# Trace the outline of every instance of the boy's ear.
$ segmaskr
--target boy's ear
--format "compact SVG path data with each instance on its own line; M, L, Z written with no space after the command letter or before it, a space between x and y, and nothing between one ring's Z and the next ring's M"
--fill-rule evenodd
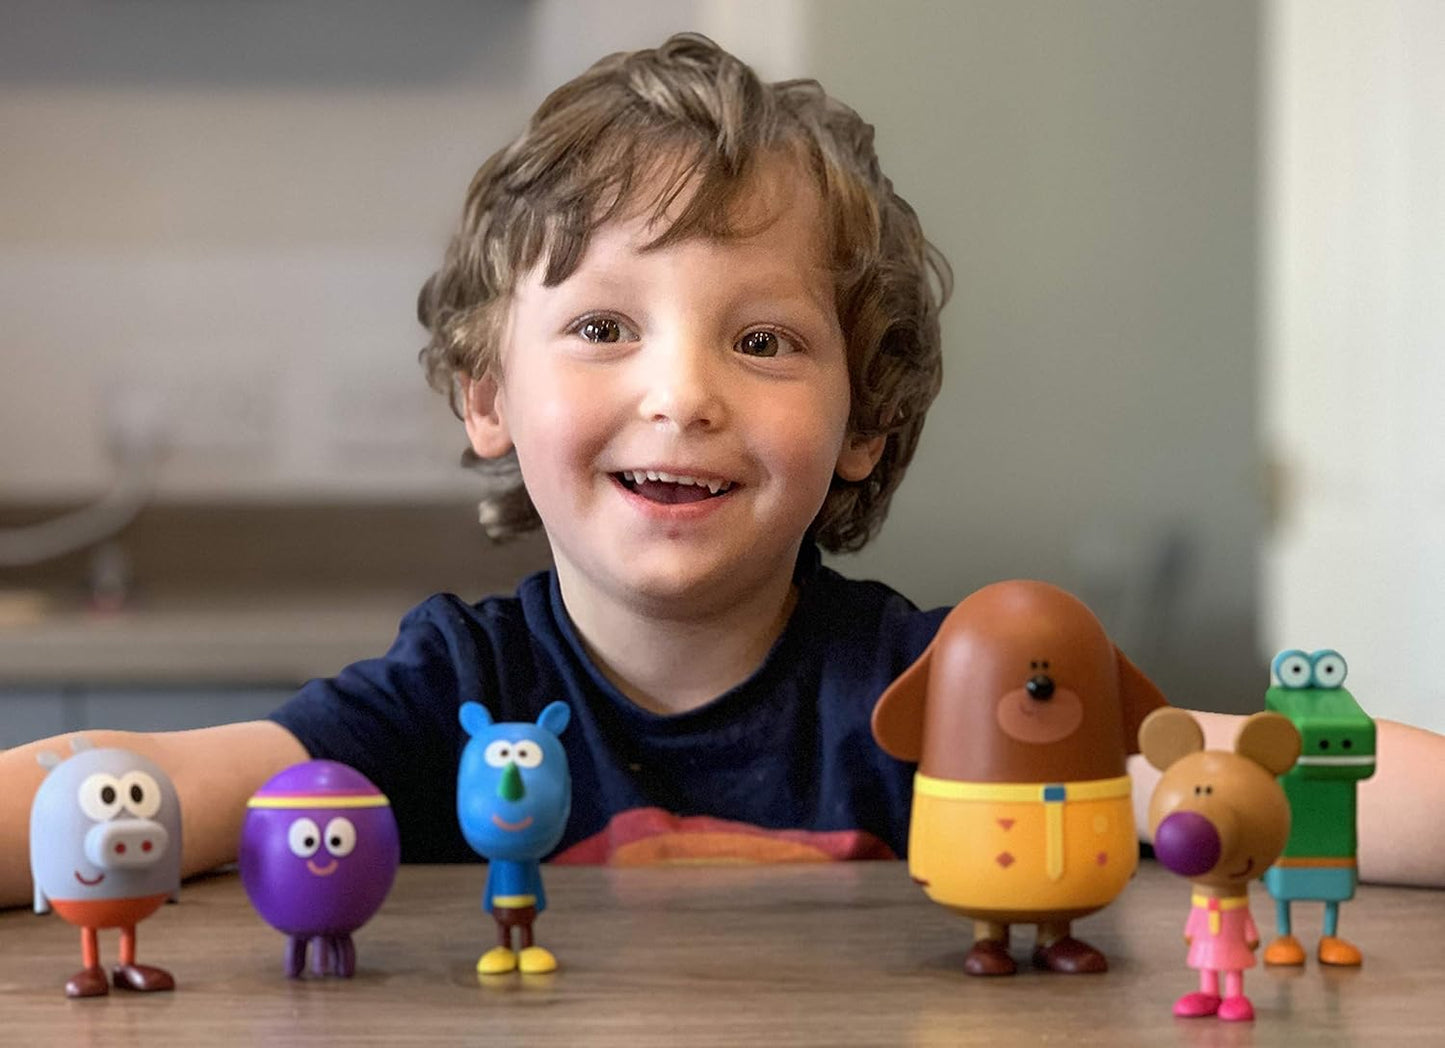
M496 459L512 450L509 428L498 397L499 389L495 377L489 372L479 378L464 377L459 380L462 394L463 419L472 449L481 458Z
M835 470L838 476L847 481L861 481L869 475L880 459L886 443L886 434L869 438L861 438L849 437L840 453Z

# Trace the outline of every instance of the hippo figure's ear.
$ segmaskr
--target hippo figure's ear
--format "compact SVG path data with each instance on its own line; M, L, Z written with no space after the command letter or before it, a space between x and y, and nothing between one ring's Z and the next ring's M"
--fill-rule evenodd
M1235 744L1236 752L1258 763L1275 776L1283 775L1294 766L1301 752L1302 740L1297 728L1287 717L1273 712L1259 712L1250 716L1241 728Z
M36 753L36 759L38 763L49 771L54 769L62 762L62 758L57 754L52 751L46 750Z
M559 700L551 703L543 709L537 720L539 726L555 735L560 736L570 722L571 715L569 706L564 702Z
M477 702L466 702L459 708L459 716L460 722L468 735L475 736L492 724L492 718L487 708Z
M1140 751L1152 766L1164 772L1177 761L1204 748L1203 731L1197 720L1187 711L1165 706L1150 713L1144 720L1138 733Z

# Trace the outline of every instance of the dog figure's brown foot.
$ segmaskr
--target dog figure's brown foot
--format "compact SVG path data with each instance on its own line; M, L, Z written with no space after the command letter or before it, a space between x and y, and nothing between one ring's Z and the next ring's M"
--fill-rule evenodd
M125 989L140 992L152 992L173 990L175 986L174 978L165 970L150 966L134 964L118 964L113 968L112 975L114 986L118 989Z
M1033 959L1035 967L1066 974L1104 973L1108 968L1107 960L1101 952L1087 943L1069 936L1065 936L1045 946L1035 948Z
M970 975L985 976L1013 975L1016 971L1016 965L1009 953L1006 943L996 939L981 939L976 942L965 958L963 970Z
M98 966L91 966L76 972L65 984L66 996L73 998L102 996L109 993L109 987L104 970Z

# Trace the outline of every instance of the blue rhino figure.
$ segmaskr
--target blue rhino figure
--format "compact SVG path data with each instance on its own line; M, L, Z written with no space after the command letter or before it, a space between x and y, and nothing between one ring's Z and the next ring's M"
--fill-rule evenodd
M470 847L489 861L483 906L496 920L499 944L479 958L477 972L491 976L519 969L528 974L555 971L558 962L548 950L534 943L532 926L537 916L547 908L539 861L559 843L571 811L571 779L565 751L558 737L571 720L570 708L559 700L544 708L535 724L523 722L493 723L487 708L475 702L464 703L459 710L460 723L470 737L462 753L458 777L457 810L461 830ZM520 937L520 952L512 949L512 931L515 927Z

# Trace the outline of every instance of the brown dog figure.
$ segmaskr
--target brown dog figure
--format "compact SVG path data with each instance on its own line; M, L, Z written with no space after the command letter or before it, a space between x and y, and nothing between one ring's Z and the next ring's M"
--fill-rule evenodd
M1176 1017L1216 1016L1227 1021L1252 1021L1254 1008L1243 992L1243 970L1254 966L1259 937L1248 907L1248 883L1261 876L1282 852L1290 832L1290 807L1277 778L1294 766L1302 748L1299 732L1288 718L1274 713L1257 713L1244 721L1233 752L1205 750L1202 730L1196 720L1183 710L1165 709L1150 714L1140 730L1140 745L1147 760L1164 774L1151 797L1148 818L1157 858L1167 869L1192 881L1192 907L1185 929L1189 966L1200 972L1200 991L1184 995L1173 1005ZM1225 991L1220 995L1219 972L1225 974Z
M1017 968L1009 952L1009 926L1021 922L1038 927L1034 965L1063 973L1106 971L1104 954L1070 935L1072 921L1101 909L1119 894L1137 867L1138 846L1126 766L1144 716L1166 703L1156 687L1118 651L1090 610L1070 593L1038 581L1012 581L993 584L971 595L949 613L929 647L882 695L872 714L873 735L888 754L917 763L909 840L909 871L933 901L975 921L975 943L965 959L965 971L975 975L1013 974Z

